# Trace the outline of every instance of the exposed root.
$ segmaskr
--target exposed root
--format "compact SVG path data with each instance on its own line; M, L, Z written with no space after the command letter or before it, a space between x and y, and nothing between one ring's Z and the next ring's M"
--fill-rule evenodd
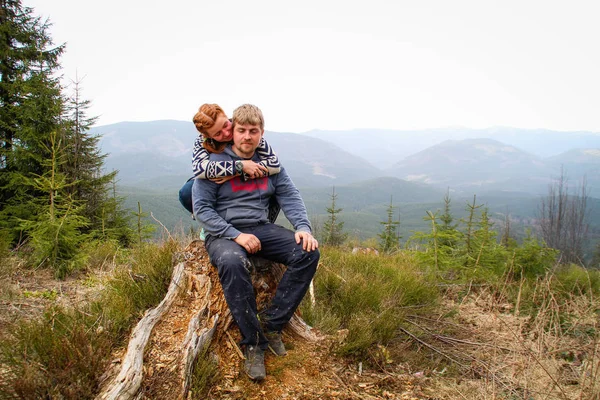
M157 307L147 312L136 326L131 336L126 354L123 360L121 370L117 376L97 397L97 399L123 399L132 398L139 390L143 377L143 355L151 333L156 324L168 310L180 292L182 280L187 276L184 270L184 265L181 263L175 267L172 280L167 293L165 297Z

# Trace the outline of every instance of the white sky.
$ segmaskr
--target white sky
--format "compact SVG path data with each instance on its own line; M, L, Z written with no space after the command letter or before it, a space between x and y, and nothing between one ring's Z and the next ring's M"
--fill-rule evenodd
M53 23L50 31L55 43L68 43L62 62L65 78L83 77L84 96L93 102L91 114L100 116L99 125L123 121L144 121L164 119L190 120L200 104L219 103L229 115L240 103L254 103L264 111L267 130L297 132L318 129L382 128L402 129L462 126L477 128L501 125L523 128L544 128L560 130L588 130L600 132L600 1L516 0L489 1L439 0L305 0L301 1L269 0L176 0L166 1L144 0L23 0L23 4Z

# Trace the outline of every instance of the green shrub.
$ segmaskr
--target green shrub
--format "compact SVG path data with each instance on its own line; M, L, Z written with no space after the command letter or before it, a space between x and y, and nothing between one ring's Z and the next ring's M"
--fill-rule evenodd
M119 335L124 334L129 328L132 321L136 319L146 310L158 304L166 293L171 277L173 268L172 263L172 257L178 246L173 240L160 245L144 243L134 248L131 253L131 265L117 271L113 279L106 284L106 289L99 300L91 305L96 314L103 315L104 327Z
M313 308L307 299L303 304L302 310L307 322L329 333L342 329L348 329L348 335L338 350L343 355L366 355L370 347L377 344L385 345L396 336L407 310L415 311L414 306L425 307L433 305L438 296L434 286L429 284L421 272L415 268L404 253L392 256L352 255L338 249L328 248L322 252L322 262L315 279L315 290L316 304Z
M105 240L93 240L85 243L82 248L81 252L85 255L85 262L87 270L103 270L108 268L112 264L117 264L124 261L123 257L126 251L121 246L117 240L113 239L107 239Z
M110 355L112 339L106 334L98 332L94 329L95 318L88 313L77 310L69 311L56 306L47 310L41 319L21 322L12 327L10 338L2 342L2 364L9 367L13 379L11 383L12 389L19 398L62 398L71 399L92 398L99 384L99 378L104 371Z
M557 250L547 247L543 242L539 242L535 237L529 235L524 240L522 245L515 249L514 264L513 270L516 277L522 275L530 278L532 277L543 276L546 272L550 270L555 263L558 252Z
M589 270L575 264L571 264L557 270L553 282L553 288L558 292L566 293L574 295L591 295L596 296L600 295L600 270Z

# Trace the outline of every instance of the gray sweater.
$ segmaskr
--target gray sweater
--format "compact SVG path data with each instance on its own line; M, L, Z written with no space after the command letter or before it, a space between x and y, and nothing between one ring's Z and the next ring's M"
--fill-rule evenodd
M195 179L192 191L193 207L196 218L203 226L207 234L222 238L235 239L241 232L237 229L268 223L268 209L271 196L275 196L284 214L296 231L312 232L305 206L298 191L283 167L279 174L243 182L239 176L219 185L209 180L201 179ZM222 154L210 154L210 160L221 161L241 160L228 146ZM255 154L252 160L259 161L259 157Z

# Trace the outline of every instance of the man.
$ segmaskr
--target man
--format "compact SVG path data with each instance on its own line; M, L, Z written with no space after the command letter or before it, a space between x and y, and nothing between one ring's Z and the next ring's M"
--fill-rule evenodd
M202 224L207 235L205 245L212 263L216 266L227 303L242 335L241 345L245 345L245 370L252 380L261 380L265 378L264 351L268 348L277 355L285 355L286 351L281 339L281 332L292 316L305 294L315 273L319 258L318 243L312 234L305 206L297 189L283 168L279 174L246 181L240 175L220 185L209 180L196 179L192 187L193 207L197 220ZM240 168L242 160L258 160L256 150L264 134L264 121L262 113L256 106L246 104L239 107L233 112L233 144L227 146L223 153L210 155L210 160L223 161L234 161L235 168ZM270 306L262 312L259 320L250 274L248 257L251 253L287 266ZM285 215L294 227L295 232L269 222L268 215L269 203L272 197L276 199Z

